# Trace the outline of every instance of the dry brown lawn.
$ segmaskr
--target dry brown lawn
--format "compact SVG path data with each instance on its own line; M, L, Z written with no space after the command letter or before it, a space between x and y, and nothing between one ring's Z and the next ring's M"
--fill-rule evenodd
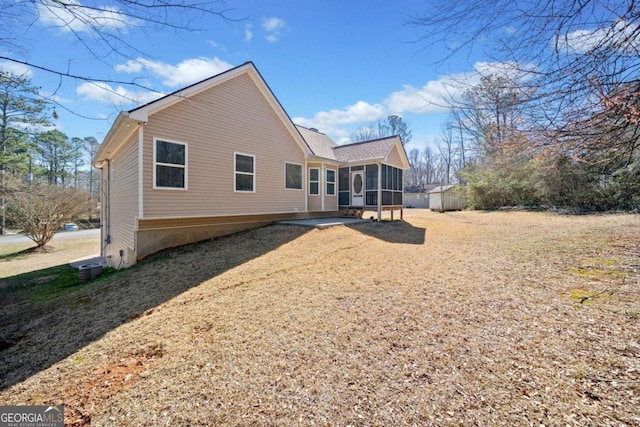
M37 254L21 252L36 247L35 243L31 242L27 243L18 243L13 245L0 247L0 256L5 256L0 261L0 279L28 272L64 264L91 255L99 254L100 250L100 236L93 237L66 237L63 239L56 239L49 243L49 248L46 252Z
M546 213L508 212L458 212L442 214L408 209L405 220L310 230L293 226L273 226L180 249L93 284L21 326L15 345L0 352L1 403L6 404L64 404L68 425L264 425L391 426L640 425L640 217L636 215L563 216Z

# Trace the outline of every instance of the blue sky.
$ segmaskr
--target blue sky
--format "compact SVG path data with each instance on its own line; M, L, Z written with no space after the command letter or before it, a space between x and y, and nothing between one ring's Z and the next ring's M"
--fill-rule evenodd
M418 29L405 25L406 16L425 11L425 1L391 1L229 0L222 5L234 22L211 17L193 22L204 31L175 33L171 31L142 30L127 22L119 22L117 30L122 41L139 49L128 56L112 54L98 61L73 37L73 33L58 26L55 19L42 10L35 24L20 30L25 46L23 51L4 52L9 56L71 73L112 80L103 84L64 78L39 70L4 62L0 67L17 72L27 72L33 83L59 102L57 127L71 137L95 136L101 142L118 112L135 106L131 99L146 102L159 94L112 82L134 80L165 94L248 61L253 61L285 109L296 123L317 128L339 142L346 142L353 131L394 114L402 116L409 124L414 136L407 149L434 145L441 132L441 127L447 116L444 106L447 93L455 91L452 74L461 77L488 66L481 58L466 57L464 62L451 60L438 65L433 64L445 53L424 49L415 42L420 34ZM74 29L77 34L84 35L84 29L78 24ZM92 47L90 35L84 38ZM93 4L101 5L100 0L92 0Z

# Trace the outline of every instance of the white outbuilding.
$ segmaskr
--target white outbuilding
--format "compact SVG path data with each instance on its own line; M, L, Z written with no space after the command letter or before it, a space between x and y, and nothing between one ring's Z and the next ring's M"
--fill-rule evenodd
M463 201L457 190L458 186L454 185L445 185L436 187L428 192L429 200L429 209L440 212L458 210L463 210Z

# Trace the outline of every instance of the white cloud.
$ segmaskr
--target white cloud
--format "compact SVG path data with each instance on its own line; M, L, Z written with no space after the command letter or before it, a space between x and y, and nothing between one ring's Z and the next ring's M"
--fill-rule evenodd
M615 50L626 53L637 53L640 49L640 40L639 25L635 23L624 20L620 20L615 22L611 28L601 28L593 30L576 30L557 37L551 41L553 47L557 52L573 54L584 54L594 49L602 48Z
M168 87L179 87L188 85L220 73L233 67L231 64L216 57L208 58L204 57L187 59L182 61L176 65L169 64L162 62L149 60L141 57L134 60L131 60L124 64L120 64L115 67L116 71L141 73L144 69L163 79L163 84Z
M386 108L379 104L372 104L362 101L358 102L342 109L335 109L328 111L322 111L317 113L310 119L298 117L292 119L295 123L307 127L313 127L338 139L347 137L351 133L343 128L346 126L364 123L372 123L386 116Z
M251 41L253 37L252 26L250 23L245 25L244 38L247 42Z
M333 124L351 124L375 121L384 116L385 112L385 108L379 104L372 104L362 101L358 101L357 103L346 107L343 109L334 109L326 112L322 111L315 114L313 118L309 120L296 118L294 121L303 120L310 124L317 124L319 129L325 127L322 125Z
M444 76L436 80L432 80L420 87L415 87L407 84L403 85L401 90L393 92L381 102L372 104L364 101L360 101L344 108L318 112L310 118L299 117L293 118L294 122L303 126L316 128L332 137L336 142L347 141L353 130L360 126L367 126L392 114L400 115L411 114L439 114L446 113L451 106L456 104L466 89L480 82L481 76L489 74L503 74L512 79L529 79L534 65L528 64L477 62L472 71Z
M448 75L436 80L429 81L424 86L417 88L410 85L404 85L401 91L394 92L383 102L391 114L414 113L419 114L440 113L445 112L458 101L466 89L479 83L482 76L493 75L500 75L514 81L525 81L531 78L535 69L534 64L519 64L507 62L478 62L474 64L473 71L469 72Z
M392 93L389 97L385 99L384 103L392 114L401 114L407 112L422 114L443 112L447 110L451 104L451 100L455 98L461 91L462 85L453 78L448 77L427 82L424 86L417 88L410 85L404 85L403 90Z
M19 76L28 77L32 77L33 73L31 69L26 65L9 61L2 61L0 64L0 70L14 74Z
M265 37L267 41L272 42L278 41L282 33L282 30L286 28L286 23L283 19L276 17L271 17L267 18L262 18L262 28L268 33Z
M227 50L225 46L213 40L207 40L206 43L211 46L215 48L219 49L224 52L227 52Z
M149 102L164 95L156 92L147 92L133 91L121 86L113 87L105 82L84 82L76 88L76 93L81 96L86 100L96 101L121 106L131 104L139 104Z
M285 21L279 18L275 17L272 17L268 18L263 18L262 23L263 28L267 31L269 32L273 32L284 28L286 25Z
M142 71L143 67L142 63L136 60L130 60L123 64L117 64L114 68L116 72L134 73L138 73Z
M37 9L40 22L53 25L65 31L72 31L76 32L96 30L97 31L103 31L106 29L121 29L129 27L135 22L129 17L116 8L108 6L102 6L98 5L86 6L75 0L69 0L63 3L50 0L45 0L41 2L37 2Z

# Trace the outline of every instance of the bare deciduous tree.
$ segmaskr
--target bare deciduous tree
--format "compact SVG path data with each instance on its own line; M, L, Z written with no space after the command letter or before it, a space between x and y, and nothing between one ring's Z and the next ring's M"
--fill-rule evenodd
M457 154L451 127L444 126L438 146L438 150L440 154L440 160L443 170L441 178L443 184L449 184L451 180L452 170Z
M153 31L173 31L177 33L199 31L198 22L203 22L203 28L210 24L205 22L207 18L220 18L227 21L232 20L229 16L230 10L226 9L222 0L185 1L175 0L106 0L102 3L73 0L45 0L23 1L0 0L0 45L3 49L0 55L0 59L56 75L60 77L60 86L66 80L115 84L148 90L153 90L135 80L120 80L100 75L77 73L72 67L72 57L65 68L56 68L30 55L28 32L34 27L34 23L44 24L50 28L60 28L72 38L76 46L82 46L89 55L99 62L110 66L115 60L132 59L144 53L130 41L132 33L136 32L148 34ZM54 96L49 96L49 100L62 108L67 109L64 105L57 103ZM80 111L72 111L77 115L82 116Z
M72 221L76 216L85 212L93 206L88 193L58 186L36 185L32 186L19 188L12 193L8 207L8 217L14 225L19 227L23 230L24 234L36 243L38 248L44 248L59 230L64 223Z
M416 14L408 21L421 30L420 40L425 46L442 45L450 54L438 59L445 61L450 55L465 54L482 48L486 58L517 73L521 84L535 90L535 95L525 101L533 113L531 131L536 131L535 143L542 148L564 153L583 160L595 152L599 157L614 161L621 156L631 157L637 146L637 139L624 137L638 134L639 122L636 118L625 94L637 96L640 67L640 17L636 0L625 0L613 2L605 0L537 0L515 3L507 0L482 0L473 2L436 0L424 4L426 9ZM617 115L614 128L609 121L602 122L608 111L624 110L631 114Z

